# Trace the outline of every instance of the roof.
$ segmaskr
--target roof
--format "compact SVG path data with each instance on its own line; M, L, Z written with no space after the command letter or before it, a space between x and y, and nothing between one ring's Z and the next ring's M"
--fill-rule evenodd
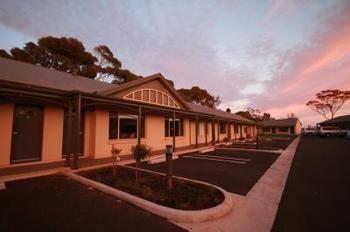
M0 80L14 82L23 84L32 85L43 87L67 91L71 91L76 90L87 93L91 93L105 89L110 87L112 84L87 78L79 75L74 75L64 72L51 69L37 65L32 64L14 60L4 58L0 58Z
M239 115L208 107L186 102L183 98L168 82L160 73L154 74L148 77L142 78L120 85L112 84L87 78L82 76L74 75L40 66L19 61L3 58L0 57L0 81L10 82L27 85L29 87L41 87L54 90L71 91L77 91L103 96L108 96L120 91L128 89L156 79L160 80L173 96L183 104L187 110L199 113L235 121L240 123L253 124L256 123Z
M298 118L289 118L285 119L273 119L263 120L262 122L262 126L265 127L290 127L295 126L298 121Z
M211 108L206 106L198 105L200 104L189 103L190 109L195 112L205 114L209 114L218 117L225 118L237 121L238 122L253 124L255 124L255 122L245 118L237 114L233 113L228 113L228 112L217 109Z
M339 123L350 122L350 115L342 115L344 116L339 116L335 118L328 120L322 121L324 122L318 123L321 125L334 124Z
M188 104L183 98L168 82L161 73L157 73L143 78L138 79L122 84L118 86L112 86L97 93L98 94L106 96L112 95L121 91L135 87L154 80L158 80L163 83L163 84L166 88L185 108L189 108Z

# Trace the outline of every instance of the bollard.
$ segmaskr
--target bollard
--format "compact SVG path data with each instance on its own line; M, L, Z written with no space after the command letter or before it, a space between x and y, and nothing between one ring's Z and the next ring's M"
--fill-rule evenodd
M173 187L172 177L173 173L172 166L172 158L173 152L172 145L166 145L166 175L167 187L168 191L171 191Z

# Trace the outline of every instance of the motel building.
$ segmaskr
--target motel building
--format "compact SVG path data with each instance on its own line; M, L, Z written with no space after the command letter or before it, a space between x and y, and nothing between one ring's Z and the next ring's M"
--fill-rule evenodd
M266 135L288 135L286 136L293 135L300 135L302 131L302 124L298 118L288 118L286 119L271 119L263 120L259 129L259 133Z
M161 74L156 74L120 85L111 84L53 70L35 65L7 59L0 58L0 169L37 164L42 164L58 162L64 164L65 157L73 157L76 165L83 160L94 160L110 158L112 146L122 150L122 155L130 155L131 146L142 143L149 146L154 154L164 152L166 145L172 145L175 151L215 145L221 142L226 138L233 140L256 136L256 127L255 123L238 115L185 102L176 90L171 86Z

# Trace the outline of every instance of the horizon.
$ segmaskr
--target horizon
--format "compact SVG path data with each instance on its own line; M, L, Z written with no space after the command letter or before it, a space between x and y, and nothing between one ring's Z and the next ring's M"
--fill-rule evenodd
M160 72L167 78L173 80L177 89L198 86L207 90L214 95L219 95L222 102L219 107L222 111L229 107L234 112L252 107L271 114L275 118L286 118L288 112L297 115L305 127L324 121L324 118L306 106L306 101L314 99L316 93L326 89L350 90L350 25L347 21L350 17L350 1L307 1L308 2L275 0L263 2L239 2L223 1L218 4L214 1L173 2L139 1L122 2L108 1L85 4L79 1L65 3L52 1L44 4L39 1L16 2L3 0L0 9L0 49L9 50L14 47L23 47L24 43L31 41L36 42L38 38L49 35L59 37L74 37L83 42L87 50L91 52L93 47L103 44L107 45L126 68L137 74L145 76ZM350 103L347 102L336 116L350 114Z

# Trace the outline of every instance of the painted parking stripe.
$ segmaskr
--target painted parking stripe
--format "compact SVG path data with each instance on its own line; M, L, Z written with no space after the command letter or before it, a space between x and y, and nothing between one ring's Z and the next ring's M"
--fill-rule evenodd
M185 158L189 158L200 159L205 160L216 161L230 163L242 164L246 164L248 162L243 161L239 161L227 160L220 159L208 158L204 158L203 156L203 158L195 156L187 155L181 157Z
M215 158L229 160L240 161L244 161L248 162L252 160L251 159L241 158L227 157L222 156L206 155L194 155L192 156L203 157Z

